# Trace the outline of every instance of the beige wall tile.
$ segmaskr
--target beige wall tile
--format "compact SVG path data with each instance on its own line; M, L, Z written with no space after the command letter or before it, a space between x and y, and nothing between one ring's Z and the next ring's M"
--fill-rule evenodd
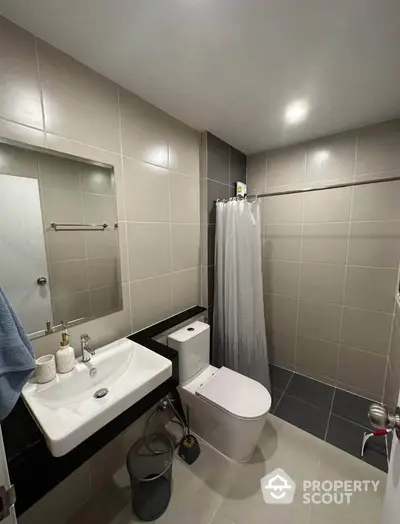
M120 268L119 267L119 257L112 256L114 257L88 259L88 264L89 284L91 289L106 286L116 286L119 279Z
M263 241L263 258L268 259L272 259L292 261L300 261L301 235L301 225L294 224L296 225L266 225L263 230L264 234L262 239Z
M125 198L126 216L128 221L149 222L168 222L170 218L169 178L169 171L163 168L128 158L124 158L124 180Z
M111 230L117 221L117 208L115 195L106 195L87 193L83 193L82 199L83 213L83 218L85 223L94 224L102 224L107 223Z
M130 283L131 310L132 318L132 327L134 332L173 315L172 275L163 275L163 276L151 278Z
M392 373L395 378L396 383L400 383L400 330L396 323L393 326L389 356L389 361L391 368Z
M200 271L200 305L207 308L209 304L208 295L208 266L201 266Z
M302 262L314 262L336 264L346 264L346 259L349 225L348 223L319 223L315 224L304 224L303 228L302 251Z
M343 311L341 342L343 345L360 349L374 353L387 356L388 355L392 321L392 315L377 312L345 307Z
M290 369L294 369L295 364L295 360L296 338L294 334L290 334L277 331L267 332L268 355L271 363Z
M71 260L64 262L59 262L51 264L50 270L51 276L51 285L52 297L54 298L89 289L88 271L87 262L86 260Z
M0 174L9 174L13 176L20 176L30 178L38 178L38 167L37 154L29 150L16 147L0 143Z
M338 342L340 333L341 306L330 304L311 302L300 300L299 307L298 333L313 338L321 339L332 342Z
M92 311L93 315L97 318L108 315L114 312L121 310L123 306L122 302L122 298L119 292L119 288L115 284L112 286L104 287L93 289L90 292L91 303Z
M78 231L64 231L62 232L56 231L50 228L45 232L45 237L49 258L51 263L70 260L82 259L86 258L85 233Z
M267 166L266 187L289 185L298 185L305 182L305 149L301 146L291 148L287 148L267 153Z
M169 127L170 117L155 107L149 104L142 99L120 88L119 94L121 118L122 136L122 147L123 155L156 165L162 167L168 168L168 149Z
M6 19L1 17L0 22L0 69L2 73L2 81L0 87L0 116L9 120L25 125L43 129L43 122L36 54L35 41L34 36Z
M81 163L80 166L80 172L82 188L83 191L88 193L103 194L115 194L115 178L112 170L98 166Z
M298 262L276 261L263 259L263 283L264 293L282 295L289 297L298 297L298 286L300 265Z
M39 147L45 147L45 133L46 132L22 125L0 118L0 138L4 138L11 141L15 141Z
M118 222L118 237L120 258L121 270L121 282L129 282L129 268L128 255L127 232L127 222Z
M182 175L172 171L170 176L171 220L174 223L200 223L199 208L199 181L195 178L190 177L186 175Z
M347 269L344 299L344 305L363 309L379 311L389 313L393 312L394 299L397 281L397 270L349 266Z
M247 156L247 171L246 175L247 187L248 194L264 193L266 188L267 157L267 153L263 152L262 153L258 153Z
M338 371L337 378L339 382L346 384L373 397L378 399L382 398L386 367L386 358L384 357L358 350L340 346L339 353Z
M49 230L51 222L60 223L66 223L79 224L83 223L83 214L81 196L81 192L49 187L42 187L41 191L42 209L46 230Z
M177 313L199 304L200 300L200 268L195 268L181 271L172 274L173 284L173 291L174 313Z
M88 463L84 463L81 467L76 470L21 516L18 518L19 524L37 524L47 522L51 519L52 524L66 524L73 516L90 498L90 476Z
M82 318L91 318L92 315L90 303L90 296L89 291L76 292L78 293L69 294L55 298L53 298L53 306L54 324L58 325L63 321ZM38 345L39 349L40 345Z
M334 343L310 338L303 335L299 335L296 357L296 371L318 379L318 378L323 377L332 379L336 378L338 355L338 344Z
M371 173L376 173L384 171L394 170L400 168L400 124L398 120L382 123L362 129L358 132L358 147L356 171L356 175Z
M169 124L169 168L172 170L184 173L199 178L199 173L200 162L199 153L200 137L198 132L192 129L175 119L171 118Z
M103 231L88 231L84 233L84 236L86 244L87 258L110 257L112 256L117 257L119 256L118 243L118 230L111 226ZM126 244L126 239L124 241Z
M304 207L303 218L304 222L345 222L349 221L352 189L350 186L346 188L333 189L322 191L307 193L304 196Z
M81 191L80 174L81 163L64 158L45 154L38 155L40 178L40 184L43 186L77 191Z
M121 159L120 155L108 150L105 150L87 143L82 143L75 140L47 132L47 147L53 151L57 151L63 154L71 155L79 160L88 161L92 163L97 162L105 164L111 168L117 166L120 168L121 164Z
M355 152L356 138L356 134L342 134L336 136L328 137L311 142L307 149L306 172L306 177L307 181L315 181L324 180L334 182L330 179L341 179L352 180L354 173Z
M289 195L272 197L266 198L261 200L262 212L262 220L266 225L277 224L301 223L302 217L302 195L297 194L293 195Z
M354 194L352 216L352 221L363 221L400 220L400 208L398 204L397 196L400 190L400 181L388 182L378 184L359 186L354 188Z
M340 304L342 303L343 293L343 287L345 275L345 266L332 264L323 264L301 263L300 286L300 298L307 300Z
M352 265L363 266L386 267L397 269L399 265L400 257L400 222L357 222L351 224L348 259L348 264Z
M46 130L51 133L56 134L108 150L120 152L118 105L118 93L116 85L104 77L44 42L39 40L38 47L43 93L43 98L46 126Z
M169 224L157 223L151 224L127 223L128 241L128 249L130 280L132 281L148 277L167 273L171 271L171 253L170 230Z
M79 354L80 350L80 335L85 332L90 334L92 347L96 349L128 335L132 333L130 313L129 284L122 284L122 290L123 310L112 314L107 315L107 318L101 318L92 320L86 323L69 329L73 347L75 348L75 352ZM55 334L57 343L60 334ZM51 337L44 337L43 341ZM56 344L54 341L52 347Z
M298 299L280 296L264 294L264 309L266 320L267 337L276 332L280 332L294 335L296 331Z
M171 227L172 270L182 270L200 266L200 224L172 224Z

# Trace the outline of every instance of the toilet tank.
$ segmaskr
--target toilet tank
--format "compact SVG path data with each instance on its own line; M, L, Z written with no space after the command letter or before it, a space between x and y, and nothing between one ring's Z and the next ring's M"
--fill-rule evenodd
M168 346L178 351L179 365L179 381L181 385L186 384L209 365L210 353L210 326L200 321L196 321L191 324L184 327L168 335Z

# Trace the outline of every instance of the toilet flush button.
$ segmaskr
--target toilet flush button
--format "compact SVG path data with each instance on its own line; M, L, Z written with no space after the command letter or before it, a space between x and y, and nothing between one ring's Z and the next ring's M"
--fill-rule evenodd
M192 327L187 328L188 331L192 331L196 330Z

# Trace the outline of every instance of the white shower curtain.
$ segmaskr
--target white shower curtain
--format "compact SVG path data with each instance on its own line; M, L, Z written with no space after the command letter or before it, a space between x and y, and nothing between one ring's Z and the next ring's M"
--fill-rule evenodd
M260 211L258 202L251 203L244 200L233 200L228 202L217 202L216 207L217 218L216 223L214 313L213 318L213 362L218 366L225 366L258 381L270 389L269 371L264 313L263 296Z

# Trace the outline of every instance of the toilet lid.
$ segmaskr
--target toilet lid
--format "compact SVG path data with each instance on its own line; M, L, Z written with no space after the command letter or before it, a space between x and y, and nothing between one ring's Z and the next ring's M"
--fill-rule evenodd
M244 418L257 418L267 413L271 406L271 396L267 389L260 383L241 374L227 368L223 367L195 391L197 395L212 403L237 417Z

